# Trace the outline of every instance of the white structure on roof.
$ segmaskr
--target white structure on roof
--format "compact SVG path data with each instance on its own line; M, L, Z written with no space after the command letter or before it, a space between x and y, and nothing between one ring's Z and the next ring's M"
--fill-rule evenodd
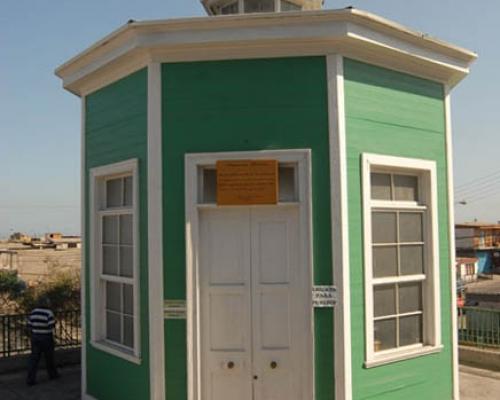
M308 10L321 10L324 2L324 0L201 0L202 3L209 15L247 14L249 13L268 12L282 12Z

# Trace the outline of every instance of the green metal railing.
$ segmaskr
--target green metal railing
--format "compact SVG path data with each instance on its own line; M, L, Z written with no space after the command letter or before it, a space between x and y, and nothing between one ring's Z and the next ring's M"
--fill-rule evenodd
M29 352L31 347L29 333L27 327L27 319L28 315L19 314L13 315L0 315L0 358L21 354ZM54 336L56 348L63 348L76 347L81 344L81 333L80 310L72 310L70 311L55 312L56 325L54 331Z
M484 347L495 347L500 348L500 310L479 308L477 307L463 307L458 309L458 338L460 344Z

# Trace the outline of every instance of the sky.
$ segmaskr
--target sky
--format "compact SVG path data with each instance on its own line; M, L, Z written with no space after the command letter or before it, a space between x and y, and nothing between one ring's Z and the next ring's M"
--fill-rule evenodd
M52 231L61 231L67 234L78 234L80 229L80 103L77 97L63 90L60 81L53 72L56 67L131 19L142 20L206 15L198 0L0 0L0 239L17 230L37 235ZM456 221L461 222L475 220L494 222L500 220L500 130L500 80L497 73L500 68L500 52L497 47L500 40L500 0L425 0L415 1L393 0L327 0L324 7L329 9L350 6L370 11L418 30L477 52L480 56L469 75L452 93L452 115L454 139L454 171L456 190Z

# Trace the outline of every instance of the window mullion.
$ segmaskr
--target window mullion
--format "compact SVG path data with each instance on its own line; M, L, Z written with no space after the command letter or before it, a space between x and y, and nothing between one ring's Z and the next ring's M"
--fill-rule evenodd
M135 214L134 213L133 207L122 207L118 208L112 208L104 210L100 210L98 211L98 215L102 217L107 216L131 215Z
M124 284L120 282L120 312L119 316L120 320L120 343L123 344L124 342L124 321L123 312L124 312L123 305L124 307L123 300ZM117 216L117 247L118 269L118 276L122 277L121 276L121 239L120 235L121 231L121 217L120 219L121 214ZM122 184L121 203L123 206L124 202L125 195L124 197L125 189L125 181L122 177Z
M396 290L396 311L397 315L396 320L396 348L400 348L400 313L399 294L399 284L395 284Z
M394 174L391 173L390 175L391 187L391 201L395 201L395 195L394 178Z
M124 344L124 294L124 284L121 284L120 287L120 338L121 344Z
M373 285L376 286L384 285L389 284L403 283L420 282L424 281L427 279L426 275L422 274L417 274L419 275L409 275L396 277L378 278L374 278L372 281Z
M121 220L120 216L122 215L118 215L117 220L117 237L117 247L118 271L118 276L121 276L121 236L120 238L121 230Z

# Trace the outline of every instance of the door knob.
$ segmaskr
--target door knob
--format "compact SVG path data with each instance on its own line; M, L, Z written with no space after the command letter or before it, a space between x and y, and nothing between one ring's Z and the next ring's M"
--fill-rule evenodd
M233 369L235 365L233 361L229 361L227 364L227 368L229 369Z
M270 363L270 368L272 369L276 369L278 365L277 362L273 361Z

